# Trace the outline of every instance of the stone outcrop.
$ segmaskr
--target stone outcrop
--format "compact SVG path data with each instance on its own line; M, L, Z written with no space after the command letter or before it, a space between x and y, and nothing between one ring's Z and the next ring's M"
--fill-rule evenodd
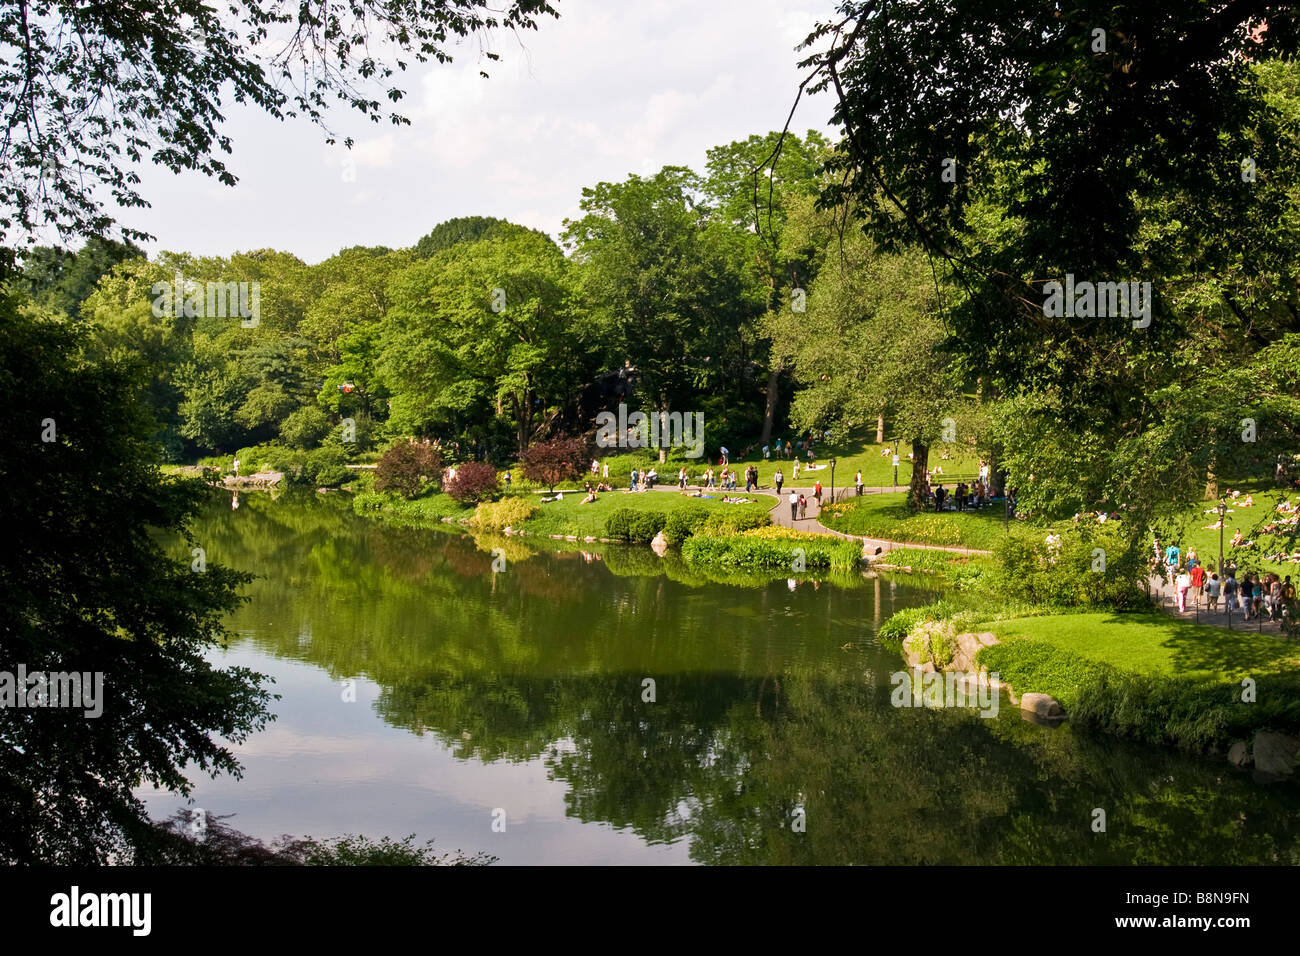
M277 486L284 480L284 474L280 472L270 471L243 476L228 476L222 481L225 488L232 489L269 489Z
M1297 756L1300 755L1300 738L1284 734L1265 731L1260 731L1255 734L1252 750L1252 756L1256 778L1266 780L1279 780L1295 773Z

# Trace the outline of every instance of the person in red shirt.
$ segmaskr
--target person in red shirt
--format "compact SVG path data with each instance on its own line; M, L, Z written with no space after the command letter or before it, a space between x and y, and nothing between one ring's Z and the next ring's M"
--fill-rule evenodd
M1199 604L1202 597L1206 574L1204 568L1198 564L1190 570L1191 581L1195 603Z

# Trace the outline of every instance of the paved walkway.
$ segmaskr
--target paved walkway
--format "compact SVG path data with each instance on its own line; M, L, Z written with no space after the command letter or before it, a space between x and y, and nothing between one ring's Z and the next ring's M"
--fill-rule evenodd
M817 534L823 534L860 542L864 547L864 553L870 556L879 555L898 548L912 548L945 551L960 554L990 554L991 552L980 550L920 543L898 542L839 532L822 525L818 520L820 508L813 494L813 487L783 485L780 495L773 489L760 489L746 493L739 487L734 491L709 490L714 495L765 495L779 500L770 512L773 524ZM804 518L791 518L788 496L791 490L804 493L808 503ZM676 483L668 485L658 485L652 490L680 493ZM880 489L864 489L864 493L888 492L896 489L884 488ZM824 500L829 504L829 489L824 485L823 490ZM695 486L688 486L688 490L700 490ZM907 490L901 487L897 491Z
M1211 611L1204 596L1199 602L1194 600L1194 589L1188 591L1187 610L1182 612L1178 611L1176 589L1157 575L1150 579L1151 595L1161 609L1179 619L1235 629L1247 628L1265 633L1280 634L1280 624L1270 621L1266 610L1260 618L1246 621L1242 610L1228 611L1224 599L1220 598L1217 610Z

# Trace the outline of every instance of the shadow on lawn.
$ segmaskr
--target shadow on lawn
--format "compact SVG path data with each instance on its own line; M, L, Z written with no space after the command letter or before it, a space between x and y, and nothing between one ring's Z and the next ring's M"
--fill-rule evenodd
M1244 674L1254 671L1271 670L1300 664L1300 650L1295 643L1279 636L1261 633L1247 629L1230 629L1181 621L1171 621L1167 625L1174 633L1161 645L1174 651L1173 666L1176 673L1205 671L1221 674Z

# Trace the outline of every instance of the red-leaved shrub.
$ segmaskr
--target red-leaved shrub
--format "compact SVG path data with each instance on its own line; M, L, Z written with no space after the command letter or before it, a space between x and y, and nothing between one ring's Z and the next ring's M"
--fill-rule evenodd
M498 491L498 481L496 469L489 464L480 462L468 462L456 467L455 475L445 481L443 490L456 501L463 503L474 503L492 498Z

